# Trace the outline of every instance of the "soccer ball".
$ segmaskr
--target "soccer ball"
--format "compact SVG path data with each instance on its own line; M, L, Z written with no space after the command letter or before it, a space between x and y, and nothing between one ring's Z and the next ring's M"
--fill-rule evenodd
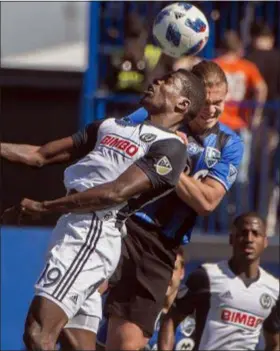
M209 24L204 14L196 7L186 2L181 2L172 4L162 9L158 14L153 25L153 35L155 43L160 47L165 54L177 58L183 55L195 55L204 47L208 40L209 34Z

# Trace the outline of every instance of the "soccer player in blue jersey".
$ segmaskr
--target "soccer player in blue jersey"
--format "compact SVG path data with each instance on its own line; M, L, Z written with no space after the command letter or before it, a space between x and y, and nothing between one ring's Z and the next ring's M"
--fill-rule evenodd
M207 102L203 110L181 130L187 135L187 151L188 157L185 172L181 174L176 190L164 197L143 208L128 219L126 223L127 234L122 243L122 253L116 274L120 271L120 278L117 284L109 291L105 310L109 320L109 327L106 348L110 350L119 349L125 350L142 349L152 335L155 321L163 305L165 294L172 272L179 245L189 242L197 215L206 215L211 213L218 205L235 180L243 153L243 144L241 140L235 133L225 126L219 123L219 116L223 110L227 91L227 82L225 74L215 62L203 61L193 67L192 71L205 82L207 94ZM129 116L130 120L145 118L145 111L141 110L134 115Z

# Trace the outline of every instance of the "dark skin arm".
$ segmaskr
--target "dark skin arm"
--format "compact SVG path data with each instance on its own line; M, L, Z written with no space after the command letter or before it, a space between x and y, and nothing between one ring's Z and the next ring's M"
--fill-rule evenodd
M59 198L55 200L39 202L28 199L24 199L21 203L21 208L22 212L31 214L38 213L66 213L70 212L85 213L105 209L122 203L136 195L137 195L146 191L152 189L152 184L144 171L136 165L132 165L121 175L115 180L95 187L82 192Z
M49 164L58 163L62 163L71 160L73 155L74 143L72 137L68 137L53 141L41 146L27 145L23 144L1 143L0 148L0 156L7 159L12 162L22 163L31 166L37 167L41 167Z
M265 346L265 351L280 351L280 334L279 332L271 333L264 330Z

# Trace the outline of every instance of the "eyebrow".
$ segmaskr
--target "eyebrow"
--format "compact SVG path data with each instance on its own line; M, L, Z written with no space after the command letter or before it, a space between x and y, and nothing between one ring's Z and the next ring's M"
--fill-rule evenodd
M219 104L223 102L223 99L219 99L221 100L212 101L210 100L206 100L206 103L209 104L213 104L214 105Z

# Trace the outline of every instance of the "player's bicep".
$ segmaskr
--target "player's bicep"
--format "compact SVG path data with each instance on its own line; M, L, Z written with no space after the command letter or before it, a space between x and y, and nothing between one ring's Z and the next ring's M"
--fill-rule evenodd
M145 172L139 167L135 164L133 164L113 182L112 187L116 197L119 199L119 202L123 202L129 199L134 196L138 195L153 188L153 186L149 178Z
M202 183L206 184L210 189L211 187L211 196L212 200L211 202L214 208L218 207L217 206L223 198L226 192L226 189L224 185L219 181L210 177L207 177L202 179Z
M180 175L184 168L186 164L186 148L184 144L179 140L174 138L175 139L169 139L156 142L151 146L149 151L146 155L136 162L136 165L146 174L150 181L154 189L166 188L170 188L174 187L177 183Z

